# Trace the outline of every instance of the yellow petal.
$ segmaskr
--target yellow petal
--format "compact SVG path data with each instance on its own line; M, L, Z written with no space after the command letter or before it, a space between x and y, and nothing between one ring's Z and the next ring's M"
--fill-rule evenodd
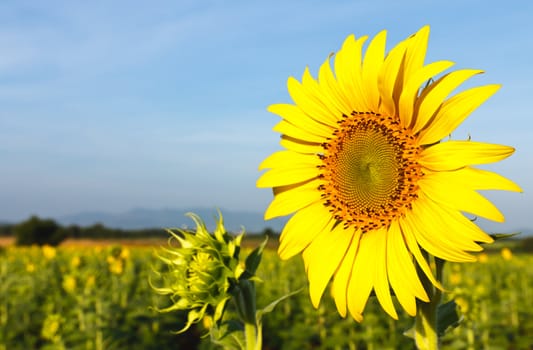
M321 88L324 92L324 96L327 96L329 102L337 108L342 114L349 115L353 110L351 107L349 100L345 94L343 93L339 84L335 78L330 65L330 58L329 56L321 66L319 72L319 84Z
M304 141L305 142L309 142L322 143L326 141L325 137L314 134L304 130L292 124L285 120L283 120L274 126L273 130L287 136Z
M373 286L375 272L374 257L374 250L376 246L375 241L375 236L364 233L361 237L357 254L354 262L352 271L348 286L348 309L353 318L360 323L363 319L362 314Z
M441 176L441 172L426 175L417 182L421 190L431 199L436 202L450 207L460 211L463 211L489 219L498 222L504 222L504 217L500 211L488 200L478 193L458 182L450 183L445 175Z
M471 167L465 167L455 171L439 172L438 176L440 180L451 184L456 183L460 183L461 185L473 190L503 190L515 192L522 192L522 189L514 182L496 173ZM428 176L436 176L432 173L429 173Z
M346 230L341 225L337 225L332 230L325 230L315 238L303 252L302 254L307 271L309 282L309 290L312 303L315 308L317 308L324 291L333 274L337 269L340 263L344 258L354 236L353 233Z
M419 70L423 66L427 48L430 30L430 27L426 25L422 28L410 38L408 47L406 53L403 76L405 77L404 80L414 74L414 72Z
M421 129L428 123L435 113L441 106L445 98L462 83L471 77L482 72L481 70L474 70L466 69L464 70L458 70L447 74L432 84L424 91L419 99L420 102L415 123L413 129L413 133L417 133Z
M257 187L262 188L274 187L281 186L289 185L301 182L315 178L319 175L319 169L315 167L303 167L285 168L279 168L271 169L264 173L259 178L256 183Z
M298 187L306 186L306 184L314 182L316 183L322 180L316 179L310 179L312 180L307 180L305 181L287 185L277 186L273 187L272 189L275 196L284 192L296 189L300 188Z
M397 320L398 316L392 301L388 277L387 266L387 228L382 228L377 230L365 233L365 235L371 235L375 236L374 245L374 259L373 264L375 265L374 272L374 289L379 302L384 310L393 318Z
M335 74L341 90L346 97L351 111L366 111L370 108L366 105L365 98L365 88L362 79L362 46L367 38L363 37L357 40L352 34L345 41L341 49L335 57L334 65L335 67Z
M471 239L463 239L454 233L455 228L443 220L446 215L446 211L441 211L439 206L425 196L421 194L417 200L412 203L412 214L406 219L412 219L412 223L417 229L414 233L419 244L427 251L433 255L449 261L465 262L466 261L475 261L474 257L464 251L479 251L483 249Z
M289 219L282 232L280 238L280 245L278 249L278 253L281 259L286 260L299 253L309 245L315 238L319 234L333 221L331 215L325 206L321 203L314 203L298 211Z
M380 95L378 87L378 75L384 61L386 38L386 31L382 31L375 36L370 43L366 51L363 63L362 76L365 89L365 94L364 94L367 106L370 108L369 112L374 112L379 110Z
M420 228L417 220L416 222L416 217L409 217L411 218L406 218L406 222L410 222L414 228L413 233L417 242L424 250L433 255L445 260L455 262L471 262L476 261L475 257L467 253L459 254L458 251L450 250L440 247L441 241L435 239L431 239L431 233L427 233L427 228Z
M449 141L442 142L427 148L420 155L419 163L425 167L435 171L444 171L455 170L473 164L484 164L496 162L504 159L508 157L514 152L514 148L508 146L478 142L468 141Z
M295 152L307 154L318 154L324 152L324 148L319 143L313 142L308 142L296 139L286 135L281 135L280 145L288 150Z
M316 167L322 164L323 162L317 155L307 154L303 154L295 152L289 151L279 151L273 153L264 160L259 166L259 170L270 168L280 168L303 167Z
M418 265L433 285L442 290L444 289L441 284L436 280L428 263L422 254L420 250L419 245L416 239L415 233L417 229L413 225L412 220L407 220L408 215L404 216L406 217L401 217L398 221L406 243L409 250L413 255Z
M450 134L459 125L478 107L497 91L501 87L498 85L488 85L469 89L457 94L446 101L436 115L434 119L428 124L427 128L420 131L419 138L419 143L423 145L437 142Z
M316 120L326 122L329 120L333 120L337 118L328 108L320 98L310 93L309 89L292 77L290 77L287 83L289 94L297 106L306 114ZM305 72L308 72L307 68Z
M347 302L349 297L348 292L348 284L351 274L356 254L357 254L359 243L361 236L361 231L356 231L354 234L352 228L352 232L354 236L347 252L346 253L344 258L335 273L332 285L332 292L338 312L343 317L345 317L347 313ZM338 225L337 227L344 229L344 225Z
M265 212L264 219L268 220L274 217L283 216L290 214L311 204L322 199L321 196L322 192L318 190L318 186L323 182L320 180L313 180L302 185L275 195L273 200Z
M312 76L309 71L308 66L303 74L302 81L302 86L307 94L308 96L312 96L315 100L319 102L327 109L328 113L326 113L318 120L324 123L336 127L337 125L337 121L341 119L344 112L343 109L338 109L332 100L333 96L329 94L327 90L323 90L321 85Z
M420 281L405 243L399 225L398 221L393 221L390 226L387 235L387 270L391 286L399 302L409 315L416 316L416 297L424 301L430 301Z
M378 86L380 93L382 105L380 109L383 114L392 116L395 115L396 108L395 104L394 95L395 87L400 69L405 53L408 42L407 40L400 43L391 50L387 55L378 76Z
M446 224L450 231L459 239L466 240L468 239L477 242L488 243L492 243L493 239L479 228L474 222L467 218L461 213L455 210L442 206L439 207L442 219Z
M438 218L446 228L449 239L458 241L459 242L470 241L487 243L491 243L493 239L479 228L479 227L457 210L451 209L444 206L440 206L427 198L422 194L423 201L431 206L433 211L438 214ZM480 248L476 245L473 250L477 252ZM453 243L457 246L459 246L463 243ZM469 248L465 246L465 250Z
M450 67L455 63L448 61L438 61L429 64L414 72L410 75L408 75L404 78L406 81L401 93L399 100L399 117L405 127L409 127L412 123L414 118L413 116L415 103L420 87L431 78L439 74Z
M305 114L299 107L291 104L275 104L268 107L268 111L272 113L276 114L280 116L291 124L299 128L315 135L323 136L325 138L329 137L332 135L334 128L318 121Z

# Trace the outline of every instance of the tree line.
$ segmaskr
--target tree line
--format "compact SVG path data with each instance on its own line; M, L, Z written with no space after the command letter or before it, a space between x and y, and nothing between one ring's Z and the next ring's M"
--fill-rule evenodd
M0 236L8 236L15 237L15 244L20 245L49 245L56 246L66 239L71 238L78 239L82 238L97 239L130 239L151 237L160 238L168 237L168 233L163 229L156 229L126 230L106 227L100 223L89 226L83 227L76 225L62 226L53 219L41 218L37 216L31 216L30 218L22 222L15 224L0 224Z
M52 219L46 218L40 218L34 215L22 222L15 224L0 223L0 236L15 237L15 245L49 245L54 246L58 245L67 238L78 239L131 239L154 238L168 238L168 232L162 228L156 228L129 230L107 227L100 223L84 227L76 225L63 226ZM261 236L275 237L279 234L270 228L266 228L257 235Z

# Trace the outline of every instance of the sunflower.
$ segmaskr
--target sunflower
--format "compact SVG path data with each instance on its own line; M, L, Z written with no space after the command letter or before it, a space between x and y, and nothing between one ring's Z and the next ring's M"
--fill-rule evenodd
M306 69L300 82L291 76L288 80L288 90L295 104L274 104L268 110L283 118L273 129L282 134L280 143L284 150L274 153L262 162L260 169L268 169L257 181L257 187L273 188L274 198L264 215L266 219L293 214L281 232L279 254L283 260L302 253L308 278L311 301L316 308L327 286L332 279L331 291L339 313L344 317L349 313L359 322L372 290L382 307L391 317L398 318L392 295L409 315L416 315L416 301L430 301L417 273L417 267L436 287L441 288L425 257L426 253L445 260L457 262L476 261L469 252L482 250L478 243L493 241L465 213L503 223L504 217L478 190L498 190L521 191L515 183L495 173L473 167L502 160L515 152L512 147L465 140L449 140L448 136L469 114L498 90L499 84L474 87L449 96L460 84L483 71L470 69L457 70L444 74L453 64L450 60L424 64L429 32L427 25L385 54L386 31L382 31L371 40L363 56L363 45L368 38L348 37L336 55L328 57L321 66L316 80Z

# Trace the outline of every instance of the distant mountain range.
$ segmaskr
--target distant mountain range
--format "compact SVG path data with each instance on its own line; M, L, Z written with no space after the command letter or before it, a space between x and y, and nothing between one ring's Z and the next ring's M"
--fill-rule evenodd
M208 229L212 230L215 225L215 218L218 214L216 209L197 208L189 209L154 209L137 208L121 213L95 212L83 212L64 216L57 218L57 221L63 225L68 225L75 224L81 226L88 226L100 223L107 227L125 229L168 228L181 228L185 227L194 228L196 224L185 214L189 212L197 214L204 220ZM257 233L261 232L266 228L270 228L278 232L282 229L288 218L270 220L266 221L263 218L263 213L240 211L235 211L220 209L222 213L226 230L233 232L237 232L241 231L243 227L248 233Z

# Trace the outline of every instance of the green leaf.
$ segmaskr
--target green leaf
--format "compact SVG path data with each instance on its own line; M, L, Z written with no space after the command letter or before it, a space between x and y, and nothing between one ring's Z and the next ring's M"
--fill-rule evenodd
M248 278L254 275L261 261L263 251L268 241L268 235L263 242L255 249L248 255L245 262L246 276L243 276L243 278Z
M414 340L415 338L415 328L413 325L412 327L405 331L404 331L403 335Z
M272 312L275 307L282 301L290 297L295 295L301 291L303 289L299 289L299 290L292 292L282 296L279 298L273 301L262 309L258 310L256 316L257 320L257 324L260 325L261 323L262 316L265 314Z
M216 326L212 327L210 331L210 338L213 344L219 345L224 349L234 349L239 350L245 348L245 342L242 324L237 321L233 320L228 320L230 321L222 322L218 327Z
M439 305L437 309L437 333L439 337L443 336L448 330L448 329L452 329L458 326L461 321L457 312L457 305L454 300L449 301L449 302Z
M235 303L236 308L240 318L245 323L255 324L256 318L255 319L256 311L256 293L255 286L254 282L247 279L239 280L238 285L233 292L233 299Z
M515 232L513 233L501 233L489 234L495 241L497 240L504 239L516 236L521 234L521 232Z

